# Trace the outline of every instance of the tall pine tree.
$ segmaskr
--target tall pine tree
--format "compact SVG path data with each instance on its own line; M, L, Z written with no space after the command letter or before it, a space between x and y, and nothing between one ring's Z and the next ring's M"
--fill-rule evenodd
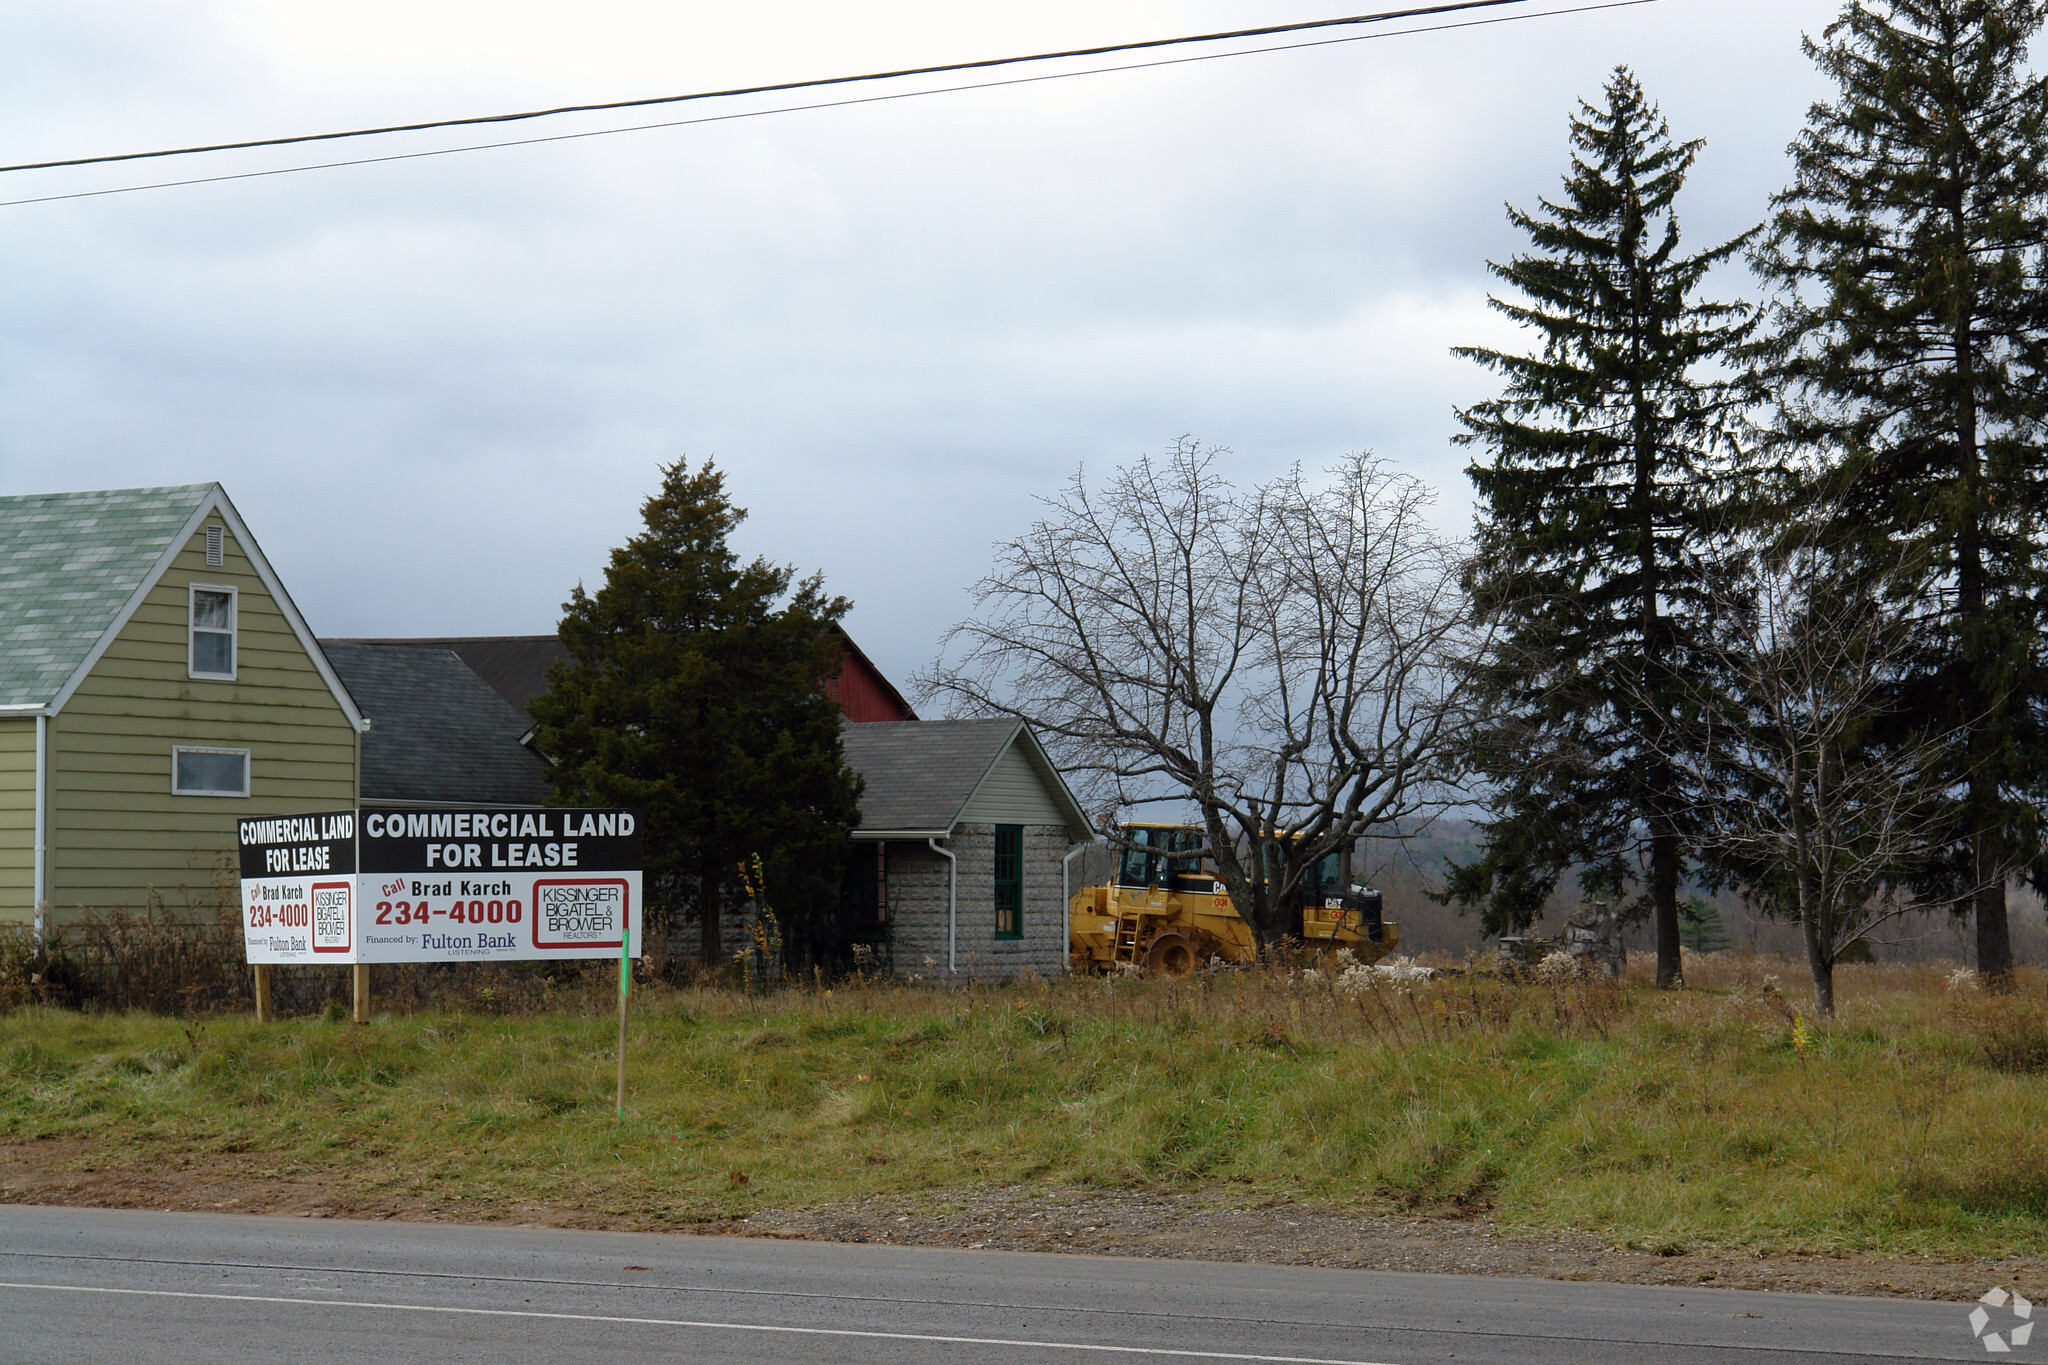
M1904 733L1937 727L1957 737L1950 777L1961 798L1929 891L1974 914L1978 968L1995 982L2009 979L2012 963L2005 903L2007 881L2020 874L2048 887L2038 803L2043 794L2040 714L2048 699L2041 644L2048 461L2042 450L2048 333L2044 246L2048 239L2048 86L2025 72L2027 43L2043 22L2042 0L1856 0L1807 52L1839 87L1835 100L1815 104L1792 151L1797 177L1779 196L1757 267L1781 291L1758 361L1782 400L1778 437L1817 464L1829 499L1840 502L1849 546L1877 571L1913 550L1929 567L1941 606L1919 618L1910 681L1899 701Z
M837 897L860 787L843 758L840 710L823 687L842 662L825 629L849 610L846 599L826 596L818 576L797 582L793 570L758 559L743 565L726 540L747 514L727 500L722 475L708 463L693 472L680 462L665 469L662 489L642 507L646 529L612 554L604 585L594 594L575 588L559 630L570 660L552 670L548 690L531 704L537 749L551 757L557 795L566 802L642 807L648 883L663 912L692 908L701 920L700 959L709 966L724 959L721 914L741 888L742 863L756 853L764 859L771 901L784 915L825 915Z
M1625 67L1606 86L1604 108L1583 104L1569 127L1573 159L1562 202L1508 214L1534 250L1492 270L1521 300L1492 299L1492 307L1540 336L1541 350L1524 355L1477 348L1459 350L1504 378L1503 396L1461 412L1461 442L1488 452L1468 469L1480 499L1472 593L1500 625L1498 645L1483 667L1501 719L1475 741L1474 761L1493 787L1480 859L1453 870L1448 897L1482 906L1489 933L1526 929L1569 868L1590 893L1617 895L1632 887L1655 926L1659 983L1674 984L1680 973L1679 888L1693 851L1691 836L1700 799L1674 758L1692 741L1684 697L1696 697L1721 577L1715 507L1735 454L1730 434L1748 391L1724 366L1751 326L1747 307L1696 298L1707 272L1745 248L1747 237L1683 257L1674 204L1702 143L1672 141L1667 125Z

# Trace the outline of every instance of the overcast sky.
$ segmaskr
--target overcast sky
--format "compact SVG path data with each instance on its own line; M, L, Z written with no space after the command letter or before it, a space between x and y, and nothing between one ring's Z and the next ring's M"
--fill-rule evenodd
M1189 433L1230 449L1240 479L1371 448L1438 486L1445 526L1463 531L1471 508L1451 410L1490 391L1451 345L1515 341L1485 309L1486 264L1519 248L1501 207L1553 193L1566 163L1565 120L1619 62L1633 66L1680 136L1709 140L1680 210L1690 244L1701 248L1760 221L1806 107L1825 90L1798 47L1837 13L1831 0L1664 0L1640 7L529 147L0 209L0 493L211 481L223 482L316 631L329 636L549 631L572 584L595 586L666 460L716 458L749 518L740 548L813 571L856 602L849 629L899 682L930 658L990 554L1079 463L1101 470ZM1044 0L1028 7L917 3L357 0L344 4L72 0L0 6L0 160L6 163L688 91L1309 19L1353 11L1299 0ZM439 133L355 144L0 177L3 199L481 141ZM519 128L564 133L653 119L614 114Z

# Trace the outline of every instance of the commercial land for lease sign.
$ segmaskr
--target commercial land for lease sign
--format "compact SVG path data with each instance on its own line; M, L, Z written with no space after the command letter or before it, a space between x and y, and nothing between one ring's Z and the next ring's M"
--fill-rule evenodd
M641 948L641 832L637 811L579 809L521 810L484 807L429 811L381 808L239 822L247 960L253 963L372 963L599 958L617 956L628 931L634 957Z
M239 821L238 836L246 956L250 963L273 964L353 961L357 814L352 810Z

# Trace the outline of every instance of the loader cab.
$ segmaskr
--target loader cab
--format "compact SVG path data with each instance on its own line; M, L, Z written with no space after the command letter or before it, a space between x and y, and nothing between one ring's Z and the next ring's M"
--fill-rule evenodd
M1330 853L1304 876L1299 888L1299 903L1303 917L1304 937L1309 937L1308 928L1311 921L1348 923L1354 931L1363 933L1367 941L1377 945L1384 941L1384 897L1375 888L1355 885L1348 851Z
M1119 832L1125 844L1118 861L1117 886L1132 889L1158 888L1166 892L1198 894L1210 892L1216 885L1213 867L1200 851L1207 841L1199 828L1183 825L1132 825L1122 826Z
M1333 851L1305 871L1294 890L1294 897L1303 908L1322 905L1342 897L1348 890L1348 855L1343 851ZM1284 860L1277 839L1266 846L1268 879L1277 883Z
M1300 889L1303 905L1327 905L1332 899L1341 899L1349 889L1343 864L1346 860L1340 852L1332 852L1310 869L1304 877Z

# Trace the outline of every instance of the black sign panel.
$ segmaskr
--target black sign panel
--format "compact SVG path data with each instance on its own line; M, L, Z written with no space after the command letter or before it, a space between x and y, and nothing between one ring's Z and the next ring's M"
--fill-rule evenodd
M456 810L431 810L364 807L361 812L361 870L366 874L482 874L517 872L639 871L642 865L642 819L636 810L569 808L539 810L478 807Z
M244 879L328 874L351 875L356 872L356 811L346 810L311 814L239 819L238 828L240 876Z

